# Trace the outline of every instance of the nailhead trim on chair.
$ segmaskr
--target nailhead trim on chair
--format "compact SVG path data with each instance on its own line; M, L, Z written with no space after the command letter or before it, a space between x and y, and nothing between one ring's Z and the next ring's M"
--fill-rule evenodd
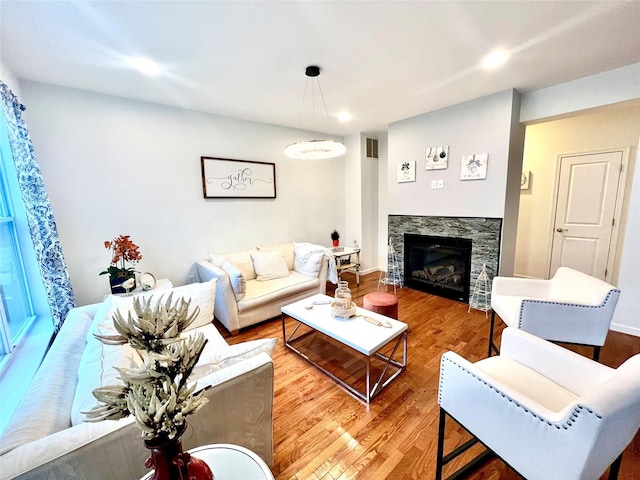
M620 293L620 289L611 289L607 294L605 298L601 304L597 305L580 305L562 302L548 301L543 300L525 299L521 302L520 312L518 324L518 328L522 328L522 320L523 312L525 301L531 303L537 303L548 304L561 305L574 308L597 309L604 308L609 300L611 294L615 292Z
M568 420L562 424L552 422L532 412L510 397L473 373L459 364L448 358L442 357L442 363L446 360L484 384L510 402L514 404L525 412L530 414L541 421L546 423L550 426L555 426L559 431L561 427L566 430L575 423L578 417L578 414L582 413L582 410L586 410L590 414L595 415L597 419L602 419L602 416L591 409L580 404L577 404ZM442 380L439 384L439 404L441 404L441 398L440 393L442 389Z

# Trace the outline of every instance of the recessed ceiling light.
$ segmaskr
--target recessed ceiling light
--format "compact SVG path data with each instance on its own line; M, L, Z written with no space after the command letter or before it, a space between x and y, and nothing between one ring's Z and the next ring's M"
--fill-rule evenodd
M482 67L486 69L494 69L499 67L503 65L507 60L509 56L506 50L497 50L485 56L481 63Z
M346 112L341 112L343 113L339 113L337 117L339 122L347 122L351 120L352 119L352 115L350 113Z
M162 70L159 64L153 60L146 57L135 57L130 60L129 64L137 70L142 73L149 76L154 76L159 74Z

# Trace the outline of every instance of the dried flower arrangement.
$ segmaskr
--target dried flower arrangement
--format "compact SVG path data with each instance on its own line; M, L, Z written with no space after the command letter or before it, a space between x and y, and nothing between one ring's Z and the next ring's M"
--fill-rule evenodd
M195 384L188 386L188 379L202 352L207 340L201 332L183 339L179 335L190 325L199 313L198 307L188 314L190 302L181 298L173 304L171 293L163 304L163 297L152 307L152 298L135 297L133 301L134 316L130 311L125 318L118 310L113 319L117 335L95 335L98 340L107 345L123 345L127 343L139 352L142 358L142 364L135 364L133 360L131 368L117 368L124 385L110 385L93 390L93 395L98 401L98 405L86 413L88 421L116 420L130 415L134 416L144 440L166 439L170 440L180 436L184 429L187 416L199 410L207 401L203 391L195 392Z

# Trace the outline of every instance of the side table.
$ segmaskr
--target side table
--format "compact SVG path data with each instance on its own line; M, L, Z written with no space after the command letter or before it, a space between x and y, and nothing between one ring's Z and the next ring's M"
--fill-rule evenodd
M157 280L156 286L152 289L148 290L144 290L141 286L138 286L132 291L128 294L124 293L111 294L119 297L136 296L142 295L144 296L151 295L165 291L172 290L173 286L172 282L167 278L163 278ZM104 297L107 298L109 294Z
M335 259L338 277L340 281L342 271L352 271L356 276L356 282L359 287L359 278L360 262L359 258L360 250L359 248L343 247L332 247L331 251ZM355 262L352 257L352 256L355 256Z
M241 446L230 444L212 444L191 449L187 451L194 456L206 462L212 470L216 480L274 480L274 477L266 463L256 454L250 450ZM151 471L140 480L146 480L151 479L153 475L153 471Z

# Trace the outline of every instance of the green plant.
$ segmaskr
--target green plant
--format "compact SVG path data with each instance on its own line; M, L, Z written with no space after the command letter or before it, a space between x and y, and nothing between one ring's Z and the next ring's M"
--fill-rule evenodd
M187 416L197 411L208 401L204 396L204 390L195 393L196 384L188 385L188 379L203 350L207 340L201 332L183 339L179 334L188 327L199 313L198 306L189 315L188 310L190 302L180 299L173 305L171 293L164 304L161 299L152 307L152 296L147 299L136 297L133 304L135 315L129 312L126 319L119 310L114 315L113 320L117 335L94 335L98 340L107 345L129 345L140 352L142 363L126 368L115 367L119 373L123 384L106 386L92 391L99 404L86 413L88 421L116 420L130 415L134 416L145 440L160 438L174 439L183 431Z
M334 240L334 241L339 240L340 236L337 230L333 230L331 234L331 239Z

